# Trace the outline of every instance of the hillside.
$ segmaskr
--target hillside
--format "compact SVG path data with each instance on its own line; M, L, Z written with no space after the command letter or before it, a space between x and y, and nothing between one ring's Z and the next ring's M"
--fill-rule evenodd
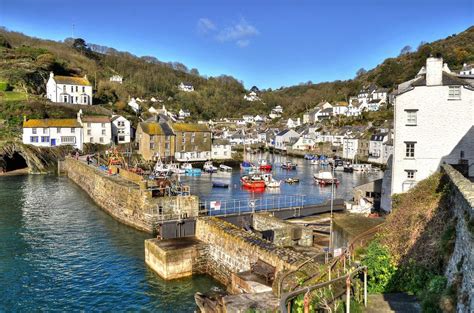
M268 113L271 108L277 105L283 106L286 116L297 116L323 100L332 101L347 101L348 97L356 94L363 85L374 83L382 87L393 88L399 83L412 78L424 63L427 56L441 54L452 69L457 70L466 62L474 62L474 26L463 32L431 43L423 43L415 52L407 52L395 58L389 58L374 69L363 73L351 80L306 84L273 90L265 90L260 94L263 101L247 102L242 98L246 91L241 82L231 76L207 77L200 76L197 69L189 69L181 63L163 63L153 57L139 57L107 47L87 43L80 39L67 39L63 42L59 42L34 38L15 32L0 28L0 82L7 82L16 94L11 93L0 95L1 100L25 101L22 93L28 92L32 96L42 96L45 92L45 84L50 71L63 75L87 75L95 88L95 96L94 103L103 105L109 109L132 115L131 111L127 111L126 103L129 97L149 98L154 97L163 101L167 108L176 110L182 108L190 110L193 117L205 119L246 114ZM177 85L181 82L188 82L194 85L196 91L189 93L179 91ZM109 77L117 73L125 77L122 85L109 82Z

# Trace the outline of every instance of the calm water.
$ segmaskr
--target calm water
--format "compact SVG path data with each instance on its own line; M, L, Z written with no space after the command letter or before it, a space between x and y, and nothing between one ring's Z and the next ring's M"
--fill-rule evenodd
M46 176L0 177L0 312L61 311L133 311L176 312L193 312L195 307L193 296L196 291L207 291L218 284L206 276L202 276L170 282L165 282L147 268L144 261L144 241L147 235L120 224L98 208L79 187L64 177Z
M266 159L273 164L273 177L278 180L283 180L290 177L298 177L301 183L293 184L289 184L283 183L279 189L267 189L262 193L253 193L248 190L242 189L240 185L240 179L242 172L238 169L234 169L232 173L219 172L214 174L202 174L201 176L189 177L184 177L180 180L191 186L191 192L200 196L201 200L213 201L218 200L228 200L239 199L243 200L254 199L263 199L276 196L295 195L305 195L305 204L317 204L322 203L330 199L331 193L331 186L321 187L314 183L313 174L322 169L319 166L311 165L310 161L299 158L295 158L278 155L266 154L249 155L245 158L256 163L260 159ZM337 188L335 198L343 198L349 201L353 196L353 187L382 177L382 172L369 174L336 172L336 176L341 182ZM280 164L288 160L298 164L297 169L290 171L281 169ZM217 181L229 183L229 189L217 188L212 188L212 181Z

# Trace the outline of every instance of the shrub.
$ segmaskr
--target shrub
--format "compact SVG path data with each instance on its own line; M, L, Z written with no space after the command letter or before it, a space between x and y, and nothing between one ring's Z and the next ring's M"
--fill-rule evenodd
M396 272L397 268L388 249L377 240L373 240L368 246L364 257L361 262L368 267L368 291L374 293L378 293L386 291L393 277Z

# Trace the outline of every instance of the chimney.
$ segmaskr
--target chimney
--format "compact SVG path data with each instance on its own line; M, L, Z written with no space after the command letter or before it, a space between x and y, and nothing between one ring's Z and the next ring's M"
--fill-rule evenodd
M27 116L25 115L23 115L23 122L26 122L27 120Z
M442 58L429 57L426 62L426 85L429 86L438 86L442 85L443 60Z
M54 74L51 70L50 74L50 78L54 78Z
M82 109L80 109L77 114L77 120L82 126L82 116L83 114Z

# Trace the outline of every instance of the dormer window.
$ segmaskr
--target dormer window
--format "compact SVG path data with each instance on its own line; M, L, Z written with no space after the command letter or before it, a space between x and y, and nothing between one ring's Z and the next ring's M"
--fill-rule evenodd
M461 98L461 86L449 86L449 90L448 99L451 100L460 100Z

